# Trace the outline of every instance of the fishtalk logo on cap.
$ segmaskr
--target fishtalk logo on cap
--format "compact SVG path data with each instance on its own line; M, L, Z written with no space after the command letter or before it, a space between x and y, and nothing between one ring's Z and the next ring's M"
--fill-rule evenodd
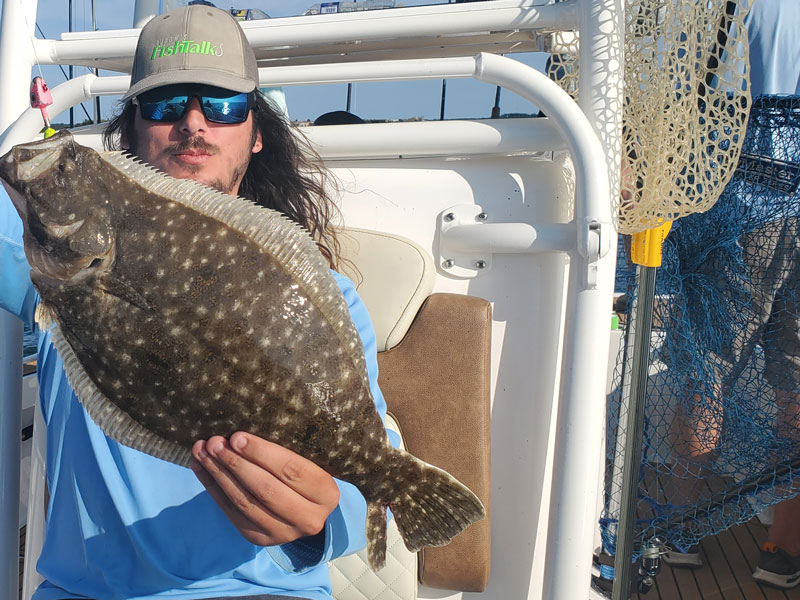
M144 25L139 37L132 67L130 87L123 97L123 102L154 88L180 83L201 84L210 85L240 93L251 93L257 86L259 79L257 62L253 51L241 26L227 11L204 5L188 5L156 16Z
M197 42L190 40L180 40L171 45L155 45L152 52L151 60L162 57L180 54L204 54L218 56L223 56L222 44L214 44L208 41Z

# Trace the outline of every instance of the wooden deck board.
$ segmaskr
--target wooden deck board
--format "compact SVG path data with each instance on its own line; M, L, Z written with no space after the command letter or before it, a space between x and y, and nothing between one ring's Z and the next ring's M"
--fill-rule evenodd
M694 574L693 569L673 569L672 572L678 587L679 594L682 599L691 598L697 598L701 597L699 588Z
M673 598L677 600L682 600L674 574L674 570L662 571L656 578L656 584L655 588L658 592L660 598ZM648 596L652 596L652 589L651 592Z
M735 580L746 599L763 599L764 595L759 585L752 578L752 571L742 553L731 530L728 530L719 534L717 538L720 543L725 549L725 556Z
M751 574L758 561L760 548L767 536L766 527L756 517L749 522L735 527L714 537L705 538L701 543L704 566L696 569L680 568L674 569L663 563L661 572L656 578L656 584L650 593L638 596L638 600L800 600L800 586L790 590L783 590L759 584L753 580Z
M717 584L720 596L726 600L761 600L757 598L746 599L739 587L731 570L723 549L717 538L707 538L701 542L703 554L704 564L703 569L709 569Z

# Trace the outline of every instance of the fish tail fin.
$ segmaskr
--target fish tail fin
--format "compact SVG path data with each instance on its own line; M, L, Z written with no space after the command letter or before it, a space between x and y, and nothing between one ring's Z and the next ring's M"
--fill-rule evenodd
M420 464L420 481L403 489L399 495L390 505L400 533L409 551L416 552L424 547L444 545L471 524L485 517L486 511L482 503L475 494L451 475L445 471L411 457Z
M367 549L367 555L371 568L375 571L381 569L385 565L386 559L387 535L387 520L386 507L376 502L367 502L367 508L366 527Z

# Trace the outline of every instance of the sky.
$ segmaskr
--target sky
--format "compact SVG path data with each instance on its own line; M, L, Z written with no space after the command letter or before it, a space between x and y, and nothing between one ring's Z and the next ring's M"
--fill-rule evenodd
M417 117L431 120L440 118L442 94L442 81L360 83L352 86L350 110L365 119L405 119ZM484 83L470 80L454 79L446 82L445 118L488 118L494 104L496 88ZM312 120L324 112L346 109L347 85L288 87L284 90L291 119L296 120ZM219 8L259 8L274 18L301 14L316 1L314 0L212 0ZM134 7L134 0L95 0L95 18L98 29L118 29L132 27ZM45 37L57 39L61 32L68 32L69 0L40 0L38 6L37 23ZM73 30L92 30L91 0L72 0ZM537 111L527 102L505 90L501 92L500 105L502 113L522 112L529 113ZM42 73L52 89L66 78L57 66L42 66ZM541 70L546 57L538 53L524 55L510 56ZM117 108L117 98L109 97L101 100L101 114L104 119ZM439 3L435 0L401 0L405 6ZM52 122L69 122L68 112L61 115L50 115ZM76 107L75 120L79 122L86 118L86 113ZM187 0L162 0L162 3L184 4ZM85 74L87 69L75 67L75 76ZM93 115L93 107L86 103L85 108L89 115Z

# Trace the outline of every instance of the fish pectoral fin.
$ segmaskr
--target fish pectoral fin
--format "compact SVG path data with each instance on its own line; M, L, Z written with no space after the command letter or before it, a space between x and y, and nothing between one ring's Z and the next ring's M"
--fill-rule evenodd
M143 295L130 285L119 279L107 275L100 278L98 281L99 288L105 293L116 297L145 311L151 312L154 308Z

